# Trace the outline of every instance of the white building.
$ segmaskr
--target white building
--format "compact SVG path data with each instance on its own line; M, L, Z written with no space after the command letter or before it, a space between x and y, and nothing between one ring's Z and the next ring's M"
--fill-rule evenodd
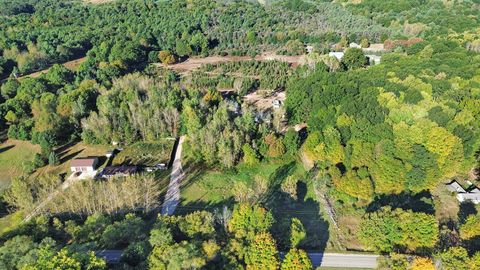
M98 163L98 158L96 157L89 157L87 158L78 158L71 161L70 166L72 172L94 172Z
M344 52L329 52L329 56L332 57L334 57L338 59L339 60L341 60L343 58L344 54Z

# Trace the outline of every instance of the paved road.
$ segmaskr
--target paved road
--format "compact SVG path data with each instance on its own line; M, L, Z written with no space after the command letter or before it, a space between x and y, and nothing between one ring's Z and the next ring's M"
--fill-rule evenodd
M378 255L349 254L327 253L308 253L314 267L315 268L320 266L325 267L353 268L371 268L373 269L377 267L377 261ZM103 250L101 251L97 251L95 252L97 256L105 259L109 263L117 263L120 261L123 250Z
M323 267L331 267L354 268L371 268L373 269L377 267L377 261L378 255L349 254L325 253L308 253L314 267L322 266Z
M171 177L166 196L161 211L162 215L171 215L175 210L180 200L180 183L184 176L182 168L181 160L182 146L185 136L181 136L179 140L174 159L172 167Z

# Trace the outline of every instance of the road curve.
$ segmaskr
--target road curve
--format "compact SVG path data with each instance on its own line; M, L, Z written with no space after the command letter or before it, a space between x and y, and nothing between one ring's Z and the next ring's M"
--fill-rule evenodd
M174 160L172 166L171 178L162 208L161 213L163 215L169 215L173 214L180 200L180 183L184 176L182 168L181 160L182 146L185 136L180 136L179 140L175 154Z

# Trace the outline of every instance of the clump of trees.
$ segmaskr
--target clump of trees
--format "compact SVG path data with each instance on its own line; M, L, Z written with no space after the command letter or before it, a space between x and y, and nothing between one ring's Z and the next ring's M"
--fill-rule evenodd
M423 213L415 213L410 210L405 211L398 208L393 210L389 207L385 207L375 212L367 214L360 226L360 238L366 247L383 252L390 252L395 251L399 252L406 251L413 252L428 249L432 249L436 244L438 237L438 225L434 216Z
M275 239L270 232L271 226L275 222L270 212L258 205L239 204L234 206L233 212L227 209L213 213L202 211L197 211L182 215L170 216L160 215L152 221L149 215L124 214L108 215L97 213L83 219L55 218L38 217L26 223L19 229L2 238L2 246L0 246L0 266L9 269L47 269L68 267L72 269L107 269L105 260L95 257L94 251L105 249L123 249L119 267L141 269L188 269L197 268L220 269L235 269L239 268L254 269L260 266L264 269L312 269L312 265L305 251L294 246L285 254L285 259L281 262ZM294 226L303 226L297 220ZM292 234L292 239L297 237Z
M383 64L372 68L345 72L328 72L326 68L316 68L315 72L300 80L292 80L287 88L286 110L291 123L308 123L309 133L301 151L321 168L325 169L331 179L332 185L340 192L359 204L371 201L376 194L400 193L404 191L418 192L431 189L437 185L439 180L463 174L475 165L475 153L479 148L478 124L472 122L478 115L478 110L474 109L471 104L476 103L477 98L470 96L471 83L475 82L474 73L459 74L454 65L449 65L449 61L441 68L436 64L438 60L460 61L466 70L471 69L470 54L464 49L447 41L441 41L428 46L425 44L413 54L408 56L393 54L385 55L382 59ZM454 87L455 76L460 76L467 86L461 90ZM429 76L421 78L415 75L421 70L431 72ZM456 98L452 98L452 92L456 92ZM435 76L442 73L446 76Z

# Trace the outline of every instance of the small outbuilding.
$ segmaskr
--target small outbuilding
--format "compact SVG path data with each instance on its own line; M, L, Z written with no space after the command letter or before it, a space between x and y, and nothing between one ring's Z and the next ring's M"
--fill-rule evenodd
M94 172L98 164L98 158L96 157L86 157L84 158L77 158L71 161L70 166L72 172Z
M338 59L336 60L342 60L343 56L344 56L344 52L329 52L328 56L329 55L330 57L334 57Z
M124 177L132 175L137 173L138 171L138 167L136 166L127 166L124 165L120 166L109 166L104 168L98 176L98 177L105 178L118 177L116 176L123 177Z

